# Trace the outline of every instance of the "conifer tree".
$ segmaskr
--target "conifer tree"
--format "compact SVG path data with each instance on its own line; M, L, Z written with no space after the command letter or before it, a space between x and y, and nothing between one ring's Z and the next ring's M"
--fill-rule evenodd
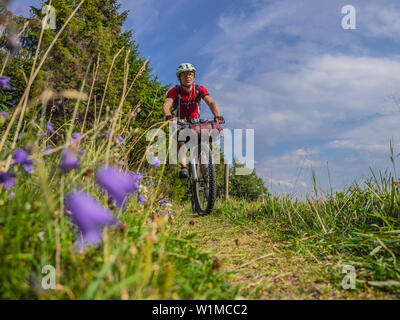
M128 15L128 11L120 12L120 5L117 0L86 0L63 32L50 53L39 74L31 91L31 97L39 96L46 87L56 92L68 89L79 90L84 79L86 83L84 91L88 92L92 83L95 68L99 60L99 66L88 118L92 121L95 113L93 101L97 101L98 108L104 92L108 75L113 58L120 49L125 48L115 61L107 88L104 104L112 110L118 107L122 94L124 67L126 52L130 52L128 58L129 70L128 83L131 83L143 65L145 60L140 54L131 30L124 31L123 27ZM138 127L151 124L156 120L162 119L161 106L166 92L168 88L160 83L157 78L151 74L151 68L147 67L137 79L124 104L124 112L129 113L134 106L141 103L141 113L136 119ZM18 95L25 86L24 74L29 75L41 30L42 8L31 7L31 16L29 25L22 37L20 48L10 61L6 69L16 90L14 94ZM56 29L47 29L44 33L39 58L40 58L66 20L79 2L74 0L52 0L51 5L55 8L56 16ZM71 108L67 100L60 102L54 116L70 112ZM82 104L78 122L83 116L84 105ZM23 23L19 21L19 29ZM102 113L106 112L104 106ZM147 124L143 122L149 120ZM152 116L148 117L151 112Z

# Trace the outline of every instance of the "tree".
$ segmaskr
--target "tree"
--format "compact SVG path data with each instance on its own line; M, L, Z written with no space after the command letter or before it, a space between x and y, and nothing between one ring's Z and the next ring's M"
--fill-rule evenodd
M82 125L85 118L85 128L91 128L100 112L104 118L107 108L111 113L119 106L122 96L125 70L129 69L127 80L128 85L135 81L129 93L124 100L122 110L126 121L134 108L140 106L134 119L126 129L131 132L138 127L142 131L159 121L163 120L162 105L169 86L163 86L156 76L152 75L146 59L140 56L138 45L133 39L132 31L122 29L128 15L128 11L120 12L120 5L117 0L86 0L66 27L50 52L35 80L29 96L31 101L40 96L45 89L50 89L58 94L67 89L79 90L85 79L84 92L89 94L93 82L95 83L90 101L80 103L77 118L78 124ZM30 20L15 16L7 10L17 25L17 29L21 30L24 23L29 20L28 26L20 39L20 47L9 60L4 73L11 78L11 85L16 89L12 93L12 97L7 100L7 105L2 105L2 109L15 108L26 86L26 79L31 72L33 61L41 32L42 8L31 7ZM80 1L72 0L54 0L50 3L56 10L56 29L45 29L39 52L39 62L58 32ZM50 117L56 128L62 127L63 123L71 118L75 102L59 95L50 101L47 110L47 121ZM130 155L133 162L144 153L146 141L141 138ZM5 45L0 43L3 49L0 53L0 57L5 58ZM86 105L90 104L86 119L85 117ZM97 69L97 77L94 76Z
M120 6L117 0L86 0L67 26L51 51L37 77L30 94L31 98L39 96L45 88L49 88L56 92L68 89L79 90L84 79L86 83L84 91L89 92L92 82L96 81L88 115L89 122L94 120L94 114L98 115L100 103L103 97L110 68L114 57L120 49L124 48L115 61L107 87L104 104L112 110L117 108L121 100L124 77L125 60L129 65L128 83L131 83L143 66L145 59L140 56L137 43L132 39L132 31L123 31L123 26L128 15L128 11L119 12ZM136 125L140 127L146 119L151 124L162 118L161 106L166 92L168 88L160 83L155 76L151 76L151 68L146 67L136 81L125 101L123 109L127 113L140 102L141 114L136 119ZM21 46L17 53L11 58L5 72L12 80L12 84L16 89L16 94L21 95L21 91L25 86L24 74L29 76L41 30L42 8L31 7L31 17L29 25L21 38ZM40 59L62 26L80 1L74 0L54 0L50 3L56 10L56 30L49 29L45 30L39 54ZM61 121L66 112L70 112L72 107L68 104L68 99L63 99L54 112L53 117ZM84 107L82 103L78 121L82 121ZM94 72L99 61L97 76L94 79ZM103 116L106 110L104 106L102 112ZM22 27L22 20L18 28ZM148 120L150 111L152 115ZM93 101L97 101L96 107Z
M235 158L233 165L230 169L230 181L229 179L230 187L230 196L247 199L248 200L255 200L261 197L264 197L268 195L268 191L263 182L261 178L256 175L256 170L254 169L251 174L247 175L236 175L235 173L237 168L242 168L245 166L238 162Z

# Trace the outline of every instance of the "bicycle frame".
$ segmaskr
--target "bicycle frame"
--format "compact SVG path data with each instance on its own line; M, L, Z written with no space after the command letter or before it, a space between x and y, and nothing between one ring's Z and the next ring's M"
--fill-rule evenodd
M179 131L178 134L178 140L189 144L191 140L187 141L187 137L191 138L196 137L196 145L192 142L189 146L190 153L189 162L189 175L192 203L192 209L200 215L205 215L211 213L216 197L216 180L215 165L210 147L208 144L210 140L208 139L202 139L203 130L196 130L197 128L192 126L195 124L212 124L209 126L205 126L208 134L213 129L214 120L208 120L186 121L179 120L178 123L180 130L187 128L191 129L184 136L185 139L179 139ZM202 165L207 165L206 169Z

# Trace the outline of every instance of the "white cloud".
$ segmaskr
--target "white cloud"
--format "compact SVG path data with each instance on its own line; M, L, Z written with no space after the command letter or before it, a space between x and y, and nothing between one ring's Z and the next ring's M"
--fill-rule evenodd
M388 145L399 119L393 120L393 113L399 109L400 103L392 103L388 108L387 97L396 96L400 86L400 58L396 53L383 56L371 55L372 49L362 42L369 37L390 37L393 41L397 28L397 23L381 23L381 30L376 27L388 14L379 12L373 23L366 16L381 5L370 1L355 2L358 21L356 31L344 31L341 27L341 13L342 1L319 2L309 1L298 3L283 0L279 1L253 1L257 10L224 13L219 21L220 32L212 37L202 53L210 57L209 70L202 78L206 80L230 127L255 128L256 150L265 149L268 153L268 146L275 146L275 156L267 157L257 165L257 171L270 183L288 187L309 185L301 174L311 175L310 166L321 168L328 158L338 186L368 170L368 164L386 165ZM319 160L306 158L303 162L295 162L296 154L285 149L285 143L297 144L300 151L306 145L311 145L314 139L320 148ZM400 11L393 5L388 9L393 11L388 21L394 21ZM347 166L342 163L347 156ZM383 5L394 1L382 1ZM342 160L337 154L343 153Z
M311 149L304 149L300 148L295 150L285 152L279 156L266 156L263 161L257 162L257 174L259 174L263 177L266 184L273 192L295 192L300 190L303 192L310 191L311 184L305 181L309 181L311 169L319 168L323 165L319 160L313 159L319 154L319 150L315 148Z
M229 123L234 127L255 128L255 133L263 142L271 145L281 141L293 141L302 138L312 138L316 136L320 138L331 139L340 135L337 128L338 122L359 120L372 115L388 112L382 108L385 98L398 90L400 81L400 61L379 58L323 55L315 57L295 70L284 69L272 72L260 70L258 74L254 74L254 79L248 81L217 79L218 88L214 91L213 95L220 105Z
M365 26L366 32L364 33L368 36L379 38L384 37L392 39L393 41L400 42L399 33L400 35L400 6L398 2L390 1L381 1L370 4L366 7L363 13L365 16Z
M387 158L389 154L389 144L392 139L394 146L400 146L400 132L398 129L400 121L400 112L389 115L385 115L365 122L360 125L338 135L338 139L331 141L326 145L330 148L339 148L364 151L374 153L376 158L381 157Z
M321 166L321 162L312 160L311 157L320 152L316 149L298 149L294 151L287 152L283 155L278 157L268 157L265 162L267 167L269 167L275 170L286 170L291 168L295 168L299 170L309 167L317 167Z

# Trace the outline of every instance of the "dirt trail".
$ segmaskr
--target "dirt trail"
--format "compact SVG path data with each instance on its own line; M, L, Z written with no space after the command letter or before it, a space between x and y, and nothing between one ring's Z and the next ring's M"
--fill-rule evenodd
M202 250L210 253L214 258L214 267L222 272L226 273L228 280L234 285L240 285L240 293L243 298L256 299L389 299L387 295L370 289L358 290L345 290L340 287L341 280L332 280L331 272L332 268L338 268L337 262L321 261L309 252L308 256L297 255L291 250L286 250L284 243L274 242L268 236L268 231L260 228L250 228L237 225L235 223L214 215L200 217L187 210L176 214L172 228L175 233L185 236L189 234L196 233L192 241Z

